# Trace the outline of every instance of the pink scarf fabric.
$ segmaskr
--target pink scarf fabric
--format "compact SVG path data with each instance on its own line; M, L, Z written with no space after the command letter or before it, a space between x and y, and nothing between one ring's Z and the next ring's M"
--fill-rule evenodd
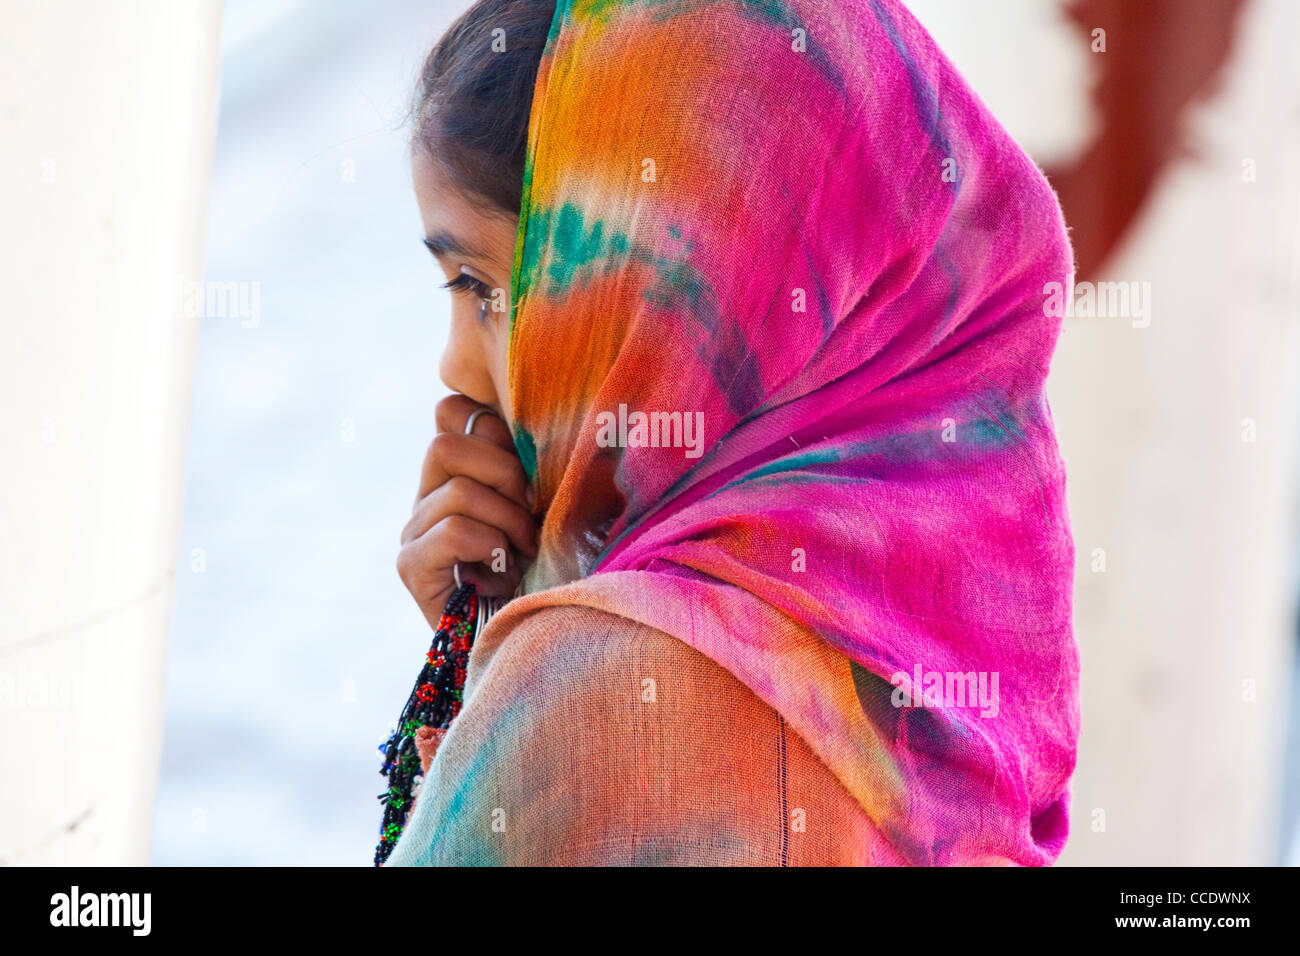
M1065 846L1079 723L1078 660L1071 619L1074 552L1065 497L1065 473L1043 387L1074 273L1069 242L1054 191L909 13L895 0L560 0L536 87L512 298L510 377L518 447L538 493L542 552L518 597L486 629L474 654L485 661L523 618L549 605L589 605L671 633L725 667L781 714L852 793L906 864L1051 864Z

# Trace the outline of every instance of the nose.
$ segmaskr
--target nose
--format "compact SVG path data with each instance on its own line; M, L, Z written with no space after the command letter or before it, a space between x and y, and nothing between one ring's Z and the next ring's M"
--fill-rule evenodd
M446 389L462 394L480 404L494 406L495 396L490 375L478 336L466 334L460 323L453 318L450 331L439 364L439 376Z

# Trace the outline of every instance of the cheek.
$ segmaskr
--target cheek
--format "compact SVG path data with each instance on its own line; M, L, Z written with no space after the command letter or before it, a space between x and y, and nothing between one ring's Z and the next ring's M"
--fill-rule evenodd
M488 346L488 363L500 406L505 413L509 422L513 425L513 412L508 381L508 346L509 340L508 317L494 323Z

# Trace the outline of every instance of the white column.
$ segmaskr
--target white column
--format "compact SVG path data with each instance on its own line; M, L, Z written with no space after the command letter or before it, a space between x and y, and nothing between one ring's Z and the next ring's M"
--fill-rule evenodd
M200 279L204 208L216 124L219 12L218 0L143 0L102 3L50 0L0 5L0 344L0 404L6 420L0 450L0 864L145 864L160 751L164 668L169 626L197 319L185 317L182 284Z

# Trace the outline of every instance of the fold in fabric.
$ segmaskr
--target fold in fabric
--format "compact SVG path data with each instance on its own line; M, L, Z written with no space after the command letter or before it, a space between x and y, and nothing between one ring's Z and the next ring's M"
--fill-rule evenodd
M514 627L550 605L586 605L669 633L719 663L769 704L841 781L905 864L1051 864L1065 845L1079 721L1078 660L1071 619L1074 556L1061 459L1043 386L1063 314L1050 306L1073 287L1072 255L1057 200L1048 183L902 5L891 0L559 0L534 93L512 295L509 377L517 446L536 489L542 547L524 588L480 636L469 665L467 700ZM467 760L484 779L511 768ZM436 759L428 786L475 787L440 777Z

